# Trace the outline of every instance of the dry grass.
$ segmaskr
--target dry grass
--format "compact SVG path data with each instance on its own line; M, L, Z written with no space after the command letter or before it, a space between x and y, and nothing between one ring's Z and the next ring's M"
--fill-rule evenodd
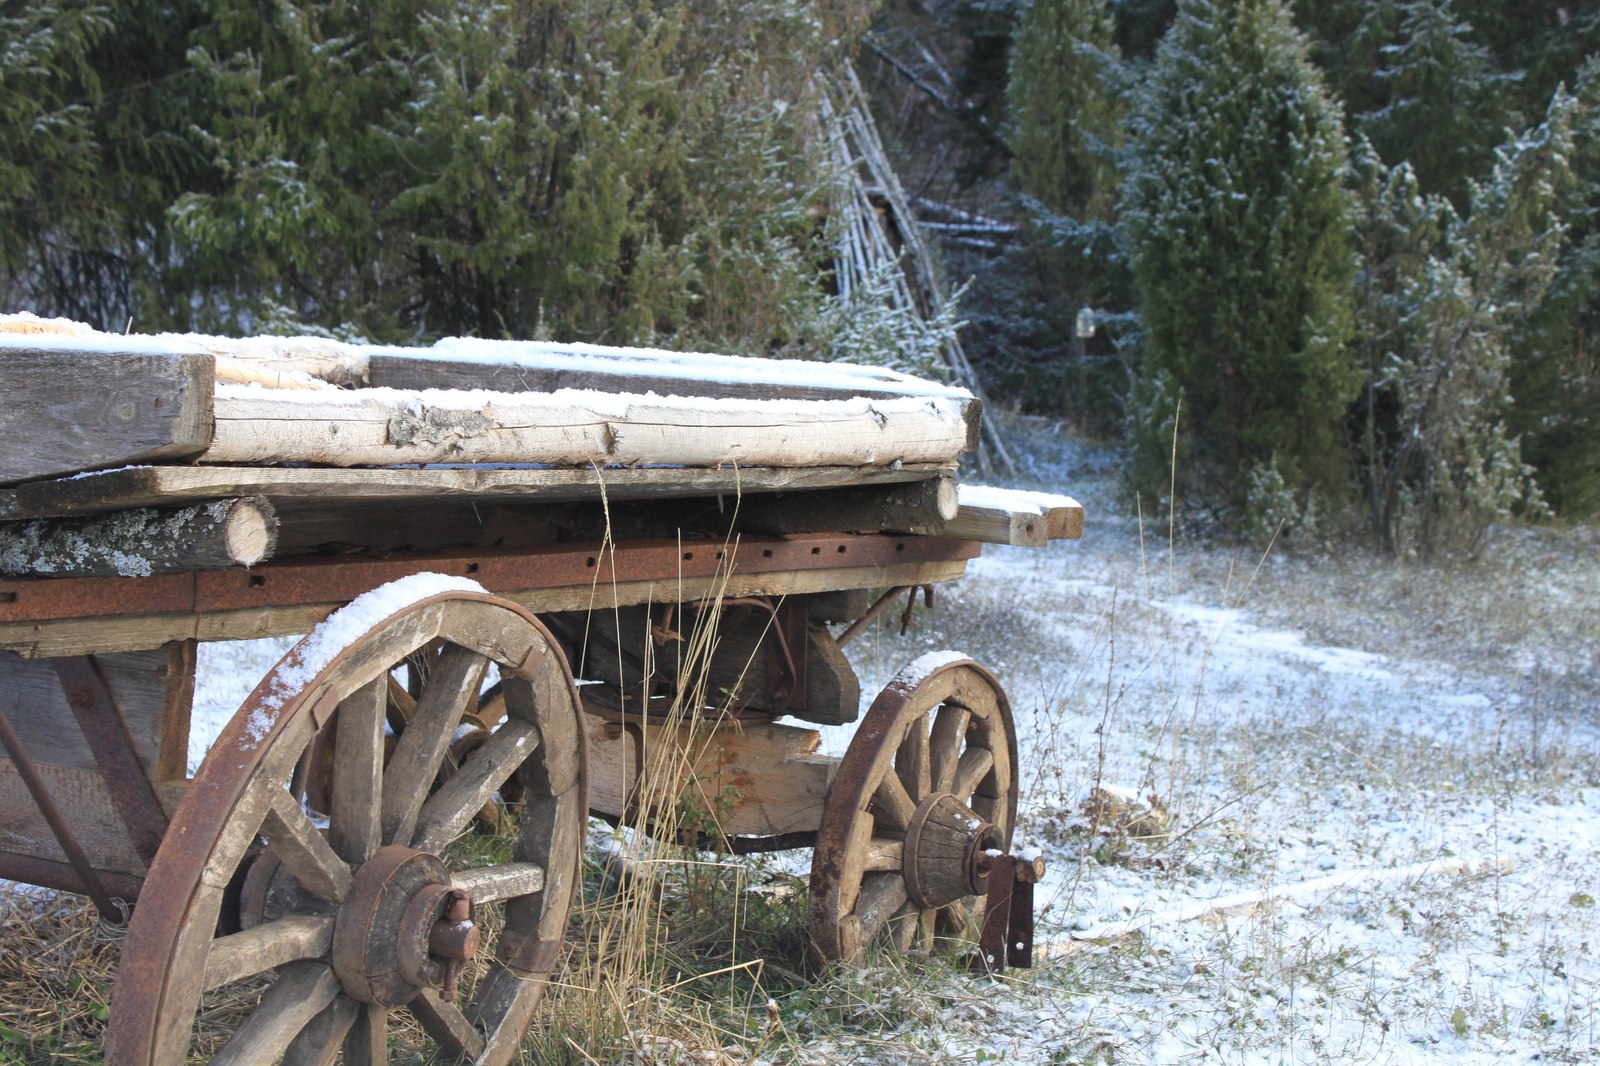
M6 1005L0 1025L0 1062L98 1062L100 1048L119 951L122 929L102 922L93 907L83 897L40 891L0 892L0 1002Z

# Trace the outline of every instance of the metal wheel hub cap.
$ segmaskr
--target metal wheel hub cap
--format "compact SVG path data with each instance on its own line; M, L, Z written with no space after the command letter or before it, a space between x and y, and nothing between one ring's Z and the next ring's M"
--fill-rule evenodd
M454 1000L457 975L478 949L479 931L473 920L473 900L465 893L452 887L450 871L438 857L396 844L381 849L354 873L349 894L337 914L332 941L332 965L347 994L362 1002L388 1007L404 1005L425 988L437 989L445 1000Z

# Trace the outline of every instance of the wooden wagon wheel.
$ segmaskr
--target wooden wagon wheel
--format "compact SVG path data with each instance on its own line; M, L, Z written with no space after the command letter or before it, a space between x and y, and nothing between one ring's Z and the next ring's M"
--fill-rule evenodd
M357 599L314 630L277 664L223 730L184 797L148 875L123 950L107 1036L107 1059L115 1064L174 1064L188 1061L201 995L240 982L271 983L213 1062L331 1063L341 1051L347 1065L387 1063L387 1028L404 1010L438 1046L441 1059L500 1064L512 1059L557 958L576 885L587 803L578 698L563 656L545 628L517 606L419 574ZM500 787L513 779L521 786L521 806L507 861L475 869L450 869L440 856ZM429 789L466 706L474 706L488 662L499 665L508 718L436 792ZM406 730L384 765L384 718L390 673L409 653L437 638L446 644ZM290 789L308 748L334 718L335 772L323 812Z
M810 935L822 962L858 961L868 946L881 937L898 950L932 947L935 934L965 938L974 936L987 883L988 851L1009 849L1017 802L1016 746L1009 705L999 684L987 670L958 654L942 652L926 655L901 671L877 697L862 720L838 768L825 803L816 840L810 882Z

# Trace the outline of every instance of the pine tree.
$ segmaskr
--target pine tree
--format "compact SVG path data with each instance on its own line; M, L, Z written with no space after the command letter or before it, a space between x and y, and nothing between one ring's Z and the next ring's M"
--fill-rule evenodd
M1048 308L1027 354L1035 392L1062 396L1064 409L1091 427L1117 409L1116 395L1125 384L1101 353L1091 352L1074 334L1073 318L1081 305L1099 309L1126 300L1126 273L1115 239L1116 158L1121 112L1119 60L1112 42L1113 22L1103 0L1036 0L1024 5L1016 28L1008 86L1008 141L1028 246L1022 303ZM1040 389L1047 374L1059 380L1059 389Z
M1520 509L1537 511L1542 504L1507 417L1512 332L1539 306L1557 270L1564 227L1556 213L1567 176L1576 100L1558 93L1542 124L1501 147L1488 179L1470 186L1471 213L1459 215L1443 196L1422 194L1407 164L1388 171L1373 159L1362 160L1367 177L1361 231L1368 256L1363 288L1385 295L1360 302L1362 338L1370 354L1365 400L1354 416L1362 421L1360 462L1374 531L1382 548L1403 553L1477 549L1488 526Z
M1134 485L1164 495L1176 408L1182 399L1182 470L1214 504L1242 507L1252 476L1267 472L1302 506L1310 490L1340 491L1344 480L1339 422L1360 381L1345 346L1349 331L1352 202L1343 182L1345 151L1341 115L1306 56L1306 46L1279 0L1186 0L1136 101L1130 128L1128 176L1122 199L1123 222L1144 324L1142 364L1132 420Z
M1490 52L1472 40L1472 26L1457 16L1448 0L1412 0L1399 5L1400 20L1396 40L1382 49L1382 65L1376 73L1386 93L1385 103L1358 116L1358 127L1369 136L1383 160L1391 164L1404 160L1412 164L1424 191L1444 193L1459 208L1466 207L1469 181L1485 173L1504 129L1512 117L1503 104L1507 78L1496 71Z
M1569 157L1574 179L1561 198L1559 211L1567 227L1554 278L1540 305L1511 337L1510 383L1514 403L1507 415L1509 431L1521 439L1523 456L1536 468L1541 491L1554 512L1578 518L1600 513L1600 59L1591 59L1575 81L1578 106L1574 119L1574 148Z

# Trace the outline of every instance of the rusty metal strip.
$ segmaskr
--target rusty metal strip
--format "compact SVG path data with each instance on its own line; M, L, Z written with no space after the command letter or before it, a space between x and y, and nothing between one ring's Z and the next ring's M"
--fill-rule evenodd
M0 852L0 877L8 880L87 896L93 894L72 865L65 863L8 852ZM142 885L142 880L134 875L105 871L96 871L97 882L113 901L122 900L130 904L136 900ZM120 923L122 916L120 907L112 919ZM96 903L97 909L103 916L106 912Z
M893 564L968 560L980 554L981 544L947 538L880 534L804 534L779 537L744 537L736 544L714 541L643 540L625 543L615 551L592 544L391 555L381 559L304 555L276 560L250 570L211 571L144 578L0 578L0 622L34 622L97 617L206 613L238 609L298 606L346 602L388 581L425 571L470 577L497 594L626 582L709 578L721 572L751 575L821 569L882 568Z
M988 874L988 887L983 922L978 944L978 954L971 966L974 972L998 974L1005 970L1008 956L1007 943L1014 893L1017 884L1015 859L1007 854L991 858Z
M1014 886L1010 904L1005 951L1007 965L1016 968L1031 968L1034 930L1034 882L1019 876Z
M91 898L102 917L109 921L122 921L122 913L112 899L53 799L4 710L0 707L0 746L4 747L24 784L68 859L83 892Z
M128 736L125 724L107 685L88 656L52 659L66 698L83 733L116 810L126 826L133 847L147 865L153 861L167 828L168 819Z

